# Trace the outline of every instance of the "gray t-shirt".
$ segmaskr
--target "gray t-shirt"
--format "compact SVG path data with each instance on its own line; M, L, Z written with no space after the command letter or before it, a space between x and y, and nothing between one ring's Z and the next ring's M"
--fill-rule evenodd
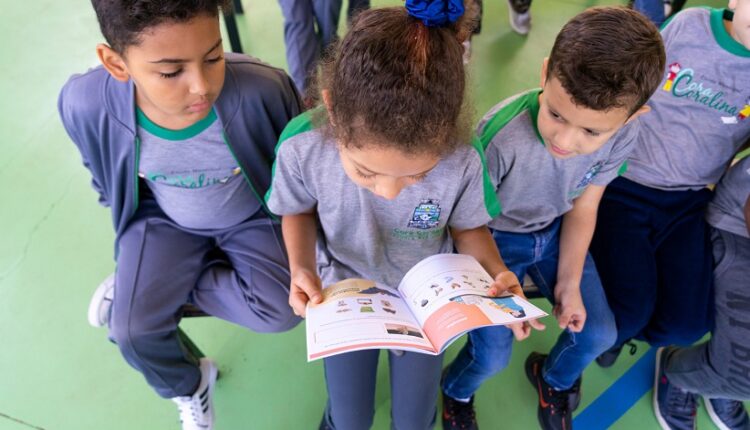
M652 112L642 117L642 129L635 149L631 155L625 177L642 185L665 190L695 190L717 182L739 147L750 137L750 52L727 33L722 20L723 9L690 8L680 13L661 30L667 56L667 70L663 81L649 102Z
M252 216L260 207L260 202L254 195L224 140L222 126L214 111L202 120L183 130L168 130L153 123L138 109L138 136L140 140L139 176L145 180L160 207L170 218L183 227L197 229L220 229L234 226Z
M279 143L271 188L265 198L271 211L282 216L316 211L320 228L317 244L317 266L324 286L351 277L367 278L395 288L405 273L420 260L435 254L453 252L453 244L448 228L469 229L486 225L497 208L489 181L484 172L481 154L476 148L468 145L443 158L425 179L406 188L393 200L386 200L357 185L348 178L342 166L336 143L319 129L313 128L308 113L297 117L286 128Z
M750 238L747 227L744 210L746 202L750 196L750 157L746 157L729 169L715 189L714 197L708 206L706 218L708 223L714 227L723 230L745 237Z
M564 159L557 159L546 149L537 127L540 88L507 99L491 109L479 123L478 134L484 147L488 171L495 188L497 197L503 212L489 223L490 227L497 230L522 233L537 231L549 225L556 219L572 209L574 200L581 195L589 184L605 186L618 175L624 167L624 163L633 146L638 128L638 118L621 128L598 150L591 154Z

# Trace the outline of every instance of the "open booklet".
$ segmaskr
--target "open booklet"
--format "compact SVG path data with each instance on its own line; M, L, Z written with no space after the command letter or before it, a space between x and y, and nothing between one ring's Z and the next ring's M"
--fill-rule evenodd
M509 324L542 317L548 314L523 299L510 293L497 297L486 296L493 279L472 256L457 254L438 254L422 260L406 273L397 290L363 279L347 279L324 288L322 302L316 305L308 304L306 322L308 361L347 352L368 349L397 349L437 355L464 333L479 327Z

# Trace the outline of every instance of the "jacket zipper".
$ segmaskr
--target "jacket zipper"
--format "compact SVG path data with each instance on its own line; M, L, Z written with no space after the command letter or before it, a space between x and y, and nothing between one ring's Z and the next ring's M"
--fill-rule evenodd
M226 134L223 130L222 135L224 142L241 171L246 182L250 188L253 193L259 201L262 207L269 216L274 220L278 220L278 217L271 212L267 206L264 199L260 197L243 168L231 146L228 141Z

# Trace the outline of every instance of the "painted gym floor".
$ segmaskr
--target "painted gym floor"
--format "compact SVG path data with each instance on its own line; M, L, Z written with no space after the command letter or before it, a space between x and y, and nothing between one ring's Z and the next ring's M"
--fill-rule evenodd
M155 395L141 376L126 364L115 346L107 341L106 329L93 329L86 322L87 304L97 284L115 269L112 254L113 233L108 210L99 207L79 155L60 124L56 108L57 93L69 75L98 64L93 47L102 40L90 3L53 1L15 2L4 0L0 9L0 128L2 135L0 182L7 185L0 191L0 223L3 227L0 254L0 430L179 429L176 405ZM222 375L215 394L216 429L316 429L326 400L321 361L308 364L305 357L304 324L285 334L260 335L214 318L193 318L181 325L208 356L217 361ZM473 95L478 117L501 99L538 84L541 64L563 22L588 6L618 1L536 0L532 6L533 28L528 38L513 34L507 20L507 3L503 0L486 0L482 34L472 44ZM576 417L576 428L601 429L613 422L612 429L658 429L651 407L649 360L638 361L649 348L641 343L635 356L624 354L612 369L590 366L583 378L583 400ZM548 351L559 331L550 316L544 320L549 329L517 344L509 367L480 388L475 402L482 429L537 429L535 391L525 379L522 362L531 350ZM282 17L275 0L244 0L245 14L237 19L245 52L285 68ZM382 359L378 382L375 429L388 429L390 404L386 359ZM702 407L699 411L699 429L713 428ZM446 363L453 359L464 341L458 341L446 354ZM392 1L373 1L373 7L400 3ZM726 6L721 0L706 0L710 6ZM546 301L535 301L549 311ZM626 411L619 420L618 407Z

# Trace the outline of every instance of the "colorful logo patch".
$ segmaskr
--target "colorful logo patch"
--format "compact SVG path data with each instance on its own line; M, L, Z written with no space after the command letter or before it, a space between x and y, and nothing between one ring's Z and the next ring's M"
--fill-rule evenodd
M408 224L408 228L429 229L438 227L441 210L437 201L432 199L424 199L415 209L411 219Z
M598 161L589 169L581 180L575 188L585 188L594 178L599 172L603 166L605 162L603 161Z

